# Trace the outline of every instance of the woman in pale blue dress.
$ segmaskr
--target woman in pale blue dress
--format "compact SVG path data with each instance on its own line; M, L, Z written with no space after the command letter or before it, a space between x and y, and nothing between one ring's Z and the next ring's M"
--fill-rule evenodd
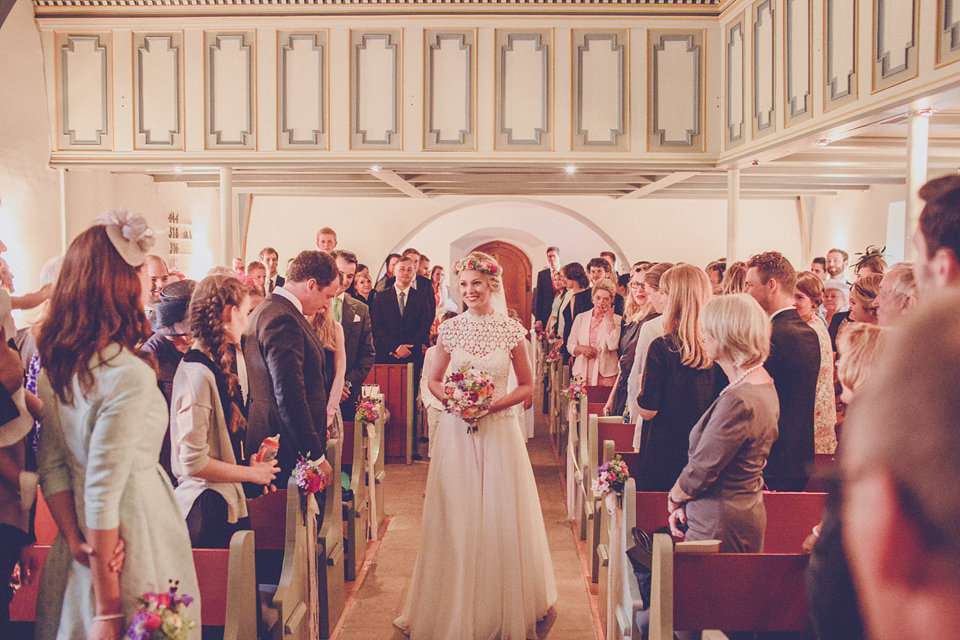
M141 299L151 286L143 262L152 237L142 218L122 211L103 215L95 225L76 238L67 252L47 319L39 332L38 347L45 369L37 386L44 404L38 458L43 493L60 531L46 560L38 589L36 638L118 640L125 633L143 592L164 592L172 581L179 581L179 592L198 598L199 593L187 529L168 478L158 461L167 423L167 409L153 370L135 351L147 327ZM185 615L196 624L189 637L200 638L200 599L188 607ZM120 538L125 543L125 558L119 573L110 565Z

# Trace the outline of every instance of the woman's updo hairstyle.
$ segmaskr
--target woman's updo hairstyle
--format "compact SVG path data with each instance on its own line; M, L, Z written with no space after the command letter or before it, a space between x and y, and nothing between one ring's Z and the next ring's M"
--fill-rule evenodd
M190 328L190 337L204 345L210 352L213 359L225 375L230 373L234 355L224 330L224 312L228 306L240 307L250 292L250 287L234 277L221 275L209 275L199 282L190 300L187 318Z
M501 279L502 269L493 257L486 253L479 251L472 251L463 258L454 264L454 272L458 275L465 270L475 270L486 276L490 287L491 291L499 291L501 287Z

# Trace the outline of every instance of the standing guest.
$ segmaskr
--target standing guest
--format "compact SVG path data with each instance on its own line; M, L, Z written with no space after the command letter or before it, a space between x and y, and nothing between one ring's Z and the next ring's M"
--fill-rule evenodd
M660 288L660 282L663 274L675 265L669 263L658 263L645 270L643 278L643 288L650 306L650 317L644 322L639 331L636 344L633 363L627 382L627 405L630 415L630 422L636 425L633 445L635 450L639 450L641 442L642 420L639 416L637 403L639 396L647 354L651 343L663 334L664 319L663 314L667 301L666 295Z
M743 292L747 267L745 263L741 261L737 261L730 265L725 271L723 280L720 289L722 295L734 294Z
M151 292L150 273L143 263L154 238L143 217L122 210L106 213L73 241L68 250L51 301L50 312L37 341L45 372L38 385L44 406L38 458L43 494L60 532L49 551L39 585L36 624L37 638L121 638L137 610L141 594L163 588L171 580L178 580L180 591L197 598L188 611L192 620L202 620L198 586L187 528L176 504L171 483L157 462L169 415L152 367L137 356L137 346L149 332L142 306ZM111 566L123 531L126 559L119 573ZM188 637L200 639L199 623Z
M587 274L591 284L591 286L600 279L605 278L610 280L611 272L610 263L605 258L597 257L590 260L587 265Z
M869 274L877 274L882 276L886 270L887 266L884 256L883 249L872 246L868 246L864 253L863 252L853 266L854 271L857 279Z
M155 306L151 323L154 334L139 348L144 352L152 354L157 364L157 382L169 409L172 401L175 375L184 355L190 349L189 325L186 319L190 299L197 284L192 279L172 283L164 288ZM169 427L160 450L160 464L175 482L177 476L172 472Z
M625 306L629 295L629 285L631 278L631 274L626 274L626 273L618 276L616 287L617 294L624 298Z
M430 278L430 259L425 255L421 254L418 265L417 275L423 277Z
M414 261L406 256L401 258L396 267L396 283L375 296L371 315L377 363L396 364L415 363L415 379L419 379L424 349L429 343L429 328L435 316L433 302L428 296L412 287L415 271Z
M861 322L869 324L877 324L877 311L875 305L875 301L878 294L882 275L870 273L861 277L852 285L850 293L850 301L849 322Z
M815 257L812 261L810 271L824 282L828 276L826 265L826 257Z
M344 330L334 310L334 303L339 300L335 296L326 304L322 305L310 319L311 325L316 332L324 351L324 389L327 400L326 407L326 440L336 439L342 447L343 433L343 420L339 401L349 399L349 391L345 385L345 378L347 357L344 345ZM340 295L343 295L345 278L340 274ZM353 407L354 413L356 408L355 403Z
M949 175L929 181L919 190L919 196L926 202L921 213L917 229L911 239L918 255L913 266L919 290L931 290L960 282L960 176Z
M691 430L714 401L727 381L722 372L708 356L699 317L701 310L712 295L709 279L703 270L692 265L678 265L664 272L659 285L667 299L664 314L664 335L652 341L647 354L637 412L643 420L638 475L638 491L669 491L686 465Z
M244 277L246 275L245 268L242 258L237 257L233 261L233 269L235 277L240 278Z
M561 306L565 299L565 295L567 290L567 282L562 269L558 269L553 275L554 296L549 316L544 328L548 335L552 338L556 337L559 324Z
M582 378L587 386L613 386L618 370L618 350L621 316L614 314L613 303L616 288L609 279L601 278L592 286L593 309L580 314L574 320L566 349L574 358L570 376Z
M828 328L828 334L830 335L832 348L836 353L836 338L839 327L849 316L848 303L849 287L845 282L834 280L826 280L824 284L824 299L822 304L824 311L824 321Z
M244 411L246 405L242 388L247 383L240 344L251 306L248 286L235 279L222 276L208 276L198 284L190 302L189 321L192 344L176 373L170 412L171 467L178 480L175 495L188 528L192 547L228 549L233 532L250 528L243 482L266 486L272 482L278 472L277 461L261 462L255 454L247 460L244 449L246 422Z
M643 286L645 270L638 270L630 274L629 295L626 301L624 315L621 322L620 337L618 348L619 358L619 371L616 381L604 407L604 415L617 416L625 416L627 407L628 381L633 364L640 330L644 322L654 317L655 313Z
M580 263L569 263L562 268L566 282L566 290L559 310L557 335L562 338L559 350L565 350L574 319L577 315L578 299L586 298L589 306L580 301L579 306L584 307L580 312L589 309L592 303L589 290L590 282L586 273Z
M617 259L615 254L611 251L600 251L600 257L608 261L609 267L610 279L615 282L619 273L617 269Z
M339 287L339 275L334 259L328 254L318 251L303 251L292 262L285 285L270 293L251 315L244 333L243 352L249 380L250 398L246 450L256 451L265 437L279 434L281 438L277 458L281 471L277 479L277 485L283 487L299 458L317 459L329 485L333 471L325 458L327 417L326 376L332 376L334 372L325 370L325 356L322 344L305 316L312 316L334 296Z
M821 364L820 346L816 331L801 319L795 305L794 293L796 282L796 273L789 261L779 252L766 252L753 256L748 263L745 292L753 296L772 319L771 350L765 367L774 380L780 404L779 435L771 450L764 476L769 489L780 491L802 491L807 484L814 460L814 421L817 385Z
M546 327L551 313L554 300L558 290L555 285L556 274L560 272L561 264L559 247L551 246L546 249L546 254L548 266L538 272L534 297L534 320L539 323L538 330Z
M608 279L612 282L616 281L615 273L608 259L603 257L599 257L590 260L588 264L589 278L591 284L592 284L603 278ZM574 313L574 317L588 310L592 307L592 295L577 300L579 304L575 304ZM624 302L623 297L615 293L614 302L614 309L616 314L622 315Z
M354 271L357 267L357 258L354 253L344 250L336 250L333 254L342 280L341 287L333 302L337 307L337 312L334 317L340 324L342 328L345 357L345 370L343 386L338 400L342 413L349 421L354 417L358 400L364 383L375 361L375 351L370 308L359 298L352 298L345 293L355 279ZM366 282L370 283L369 272L363 271L355 277L365 276Z
M899 262L890 266L884 274L879 286L879 290L874 303L877 311L878 324L885 327L894 325L916 305L917 297L917 287L912 264L908 262Z
M265 293L269 293L279 286L283 286L285 280L278 272L278 266L279 256L276 250L271 247L266 247L259 253L259 259L265 266L267 271L266 278L266 286Z
M258 261L251 261L247 267L247 277L250 282L258 287L261 292L266 293L267 273L267 269L265 265Z
M371 276L368 270L362 270L357 273L354 280L354 298L370 307L372 306L373 294L374 294Z
M316 241L317 249L328 254L335 250L338 244L336 231L329 227L323 227L317 232Z
M155 303L159 300L160 292L167 284L169 280L169 270L164 260L160 257L156 255L148 255L146 258L146 264L147 270L151 283L150 294L147 304L147 308L152 309Z
M394 253L390 253L384 261L384 265L382 269L384 273L377 281L375 287L375 291L378 293L382 291L388 286L386 281L393 279L395 276L395 266L401 257L400 254Z
M706 272L710 280L714 295L719 295L721 292L721 287L726 267L726 259L721 259L712 262L707 265Z
M446 312L457 312L458 308L451 298L449 292L449 288L445 283L445 271L444 267L440 265L436 265L431 269L430 276L432 288L436 305L437 316L441 319Z
M410 285L416 290L426 294L428 297L432 290L431 283L429 278L420 274L420 270L419 266L421 258L420 252L413 248L406 248L401 255L401 258L408 258L414 264L415 276ZM387 288L395 285L396 277L387 280Z
M837 248L832 248L827 252L826 261L828 276L827 280L834 280L846 282L845 275L849 259L849 254L844 250Z
M823 282L813 272L802 272L797 275L795 294L795 305L801 319L816 331L820 348L820 367L817 383L814 420L815 454L834 454L836 447L835 428L837 421L834 381L834 361L830 337L825 324L816 312L823 300Z
M675 537L689 541L719 539L721 552L759 553L763 551L766 515L763 499L763 469L778 432L779 404L773 380L762 366L770 350L771 323L765 312L753 298L746 294L733 294L711 300L704 308L702 318L707 355L715 360L730 381L692 429L689 439L688 461L668 494L671 531ZM689 526L685 534L678 529L678 522Z

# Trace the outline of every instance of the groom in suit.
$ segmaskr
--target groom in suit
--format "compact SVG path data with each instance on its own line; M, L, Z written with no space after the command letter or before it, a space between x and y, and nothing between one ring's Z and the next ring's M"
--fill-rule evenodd
M432 295L419 291L411 286L415 273L415 262L409 257L402 257L395 267L396 281L374 298L372 310L373 331L377 363L398 364L414 362L416 379L418 379L423 360L424 347L429 344L429 332L435 313Z
M352 285L356 272L358 261L356 254L350 251L336 249L332 253L341 277L341 285L337 295L334 299L334 319L342 324L344 335L344 343L346 355L346 366L344 387L341 396L341 412L346 422L353 419L361 389L374 363L375 353L372 325L368 306L346 294L347 289Z
M248 376L250 404L245 449L252 454L257 451L264 437L281 435L278 460L281 471L277 478L276 485L285 489L287 478L301 456L321 461L321 468L329 484L332 478L332 468L325 459L327 424L325 378L334 374L324 370L324 347L305 316L312 316L335 296L340 284L336 263L332 257L319 251L303 251L295 258L289 269L287 282L269 294L250 316L244 335L244 356Z
M764 366L773 379L780 403L779 434L771 449L763 474L764 480L770 489L778 491L803 491L811 474L814 458L814 423L816 388L820 365L820 348L816 331L802 320L794 305L796 273L790 262L781 253L770 251L753 256L748 263L744 292L754 297L771 318L772 326L770 354Z

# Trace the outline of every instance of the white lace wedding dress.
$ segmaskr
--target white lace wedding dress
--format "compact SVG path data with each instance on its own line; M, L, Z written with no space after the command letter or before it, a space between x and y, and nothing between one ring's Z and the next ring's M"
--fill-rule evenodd
M435 449L428 474L418 556L402 613L395 623L415 640L518 640L536 637L536 625L557 599L557 591L536 484L525 444L525 435L519 419L520 404L480 419L476 433L468 433L467 423L445 412L437 431ZM450 371L469 364L494 376L494 399L506 394L511 366L511 349L524 338L525 331L519 323L502 314L477 315L467 312L443 323L438 330L451 359Z

